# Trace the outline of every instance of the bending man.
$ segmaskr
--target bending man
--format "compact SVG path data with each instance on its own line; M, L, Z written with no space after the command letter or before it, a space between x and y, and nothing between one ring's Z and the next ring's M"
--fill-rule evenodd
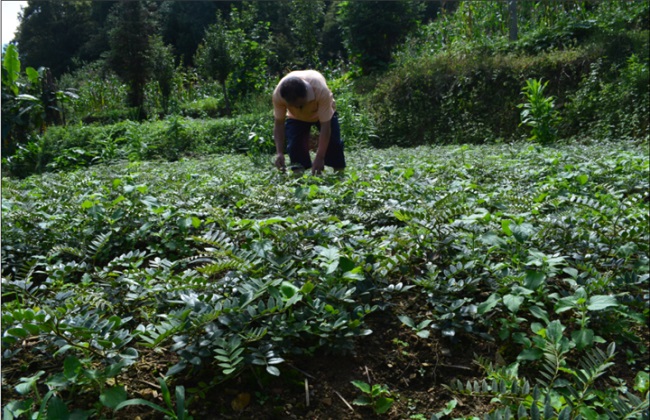
M289 155L292 164L301 166L306 169L312 168L312 174L320 174L326 165L340 171L346 166L335 103L332 92L328 88L324 77L319 72L312 70L292 71L284 77L274 90L272 98L274 110L274 138L276 150L275 166L282 170L285 166L284 150L286 137ZM318 148L313 163L309 151L309 135L312 126L316 126L319 130Z

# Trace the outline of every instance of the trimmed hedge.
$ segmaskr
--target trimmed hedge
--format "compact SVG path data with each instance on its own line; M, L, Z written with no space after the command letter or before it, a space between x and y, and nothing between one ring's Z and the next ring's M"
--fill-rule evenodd
M541 78L549 81L549 94L559 97L557 105L561 107L567 92L576 90L584 73L588 72L589 66L599 55L598 50L582 49L546 53L536 56L456 56L447 54L424 58L390 72L369 97L369 108L376 121L378 132L382 134L374 146L410 146L427 144L460 142L479 143L491 139L509 139L524 134L519 127L520 118L517 105L522 102L521 90L527 78Z
M404 146L452 143L481 143L492 140L512 140L521 138L527 133L520 125L520 110L517 106L523 101L521 90L529 77L549 81L547 94L556 97L555 105L564 119L560 135L566 137L585 134L584 127L598 127L600 131L590 130L588 134L596 137L608 135L641 137L648 136L647 112L648 108L647 87L648 49L648 31L620 34L607 42L531 55L478 53L474 56L456 51L415 58L387 72L366 97L367 108L376 125L376 131L382 134L371 143L377 147ZM598 65L598 87L589 79ZM605 117L608 122L607 130L597 123ZM629 73L636 73L636 80L629 81ZM631 64L634 56L639 60ZM590 112L579 112L588 108Z
M274 151L272 136L273 118L270 113L266 115L248 115L230 118L200 120L173 116L161 121L139 123L131 121L125 121L109 125L81 125L49 128L43 135L37 137L24 148L5 161L2 170L14 176L24 177L33 173L40 173L52 170L66 170L86 167L94 164L125 160L133 161L162 159L167 160L176 160L183 156L221 153L246 152L253 146L257 153L270 153Z

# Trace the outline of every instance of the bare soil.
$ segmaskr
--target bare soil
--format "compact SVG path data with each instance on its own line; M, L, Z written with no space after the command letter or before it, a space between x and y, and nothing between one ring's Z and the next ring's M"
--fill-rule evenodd
M196 375L174 377L170 384L173 393L174 385L185 385L187 398L194 398L186 404L195 420L226 419L250 419L263 420L286 419L429 419L431 415L441 411L453 397L459 402L452 416L482 416L493 408L487 398L459 396L444 388L456 378L464 382L483 378L483 373L475 361L478 356L498 362L496 345L472 336L459 336L453 341L447 338L432 336L426 339L419 338L408 328L401 324L394 313L387 310L375 313L365 320L373 334L357 339L353 353L345 355L320 354L288 360L281 365L282 376L259 375L248 370L235 379L215 387L204 387L202 396L196 393L216 375L208 365ZM165 407L157 380L178 359L173 352L144 350L138 363L117 378L118 383L125 385L130 398L143 398ZM41 370L55 369L60 365L46 355L35 356L25 349L21 364L3 365L3 403L19 397L7 383L17 383L17 378L27 376ZM354 399L363 394L350 383L354 380L385 385L395 400L390 410L382 415L375 414L372 408L353 404ZM126 407L116 413L101 407L99 418L152 420L162 418L162 414L142 405ZM616 364L609 372L625 380L631 390L637 367L627 363L624 348L618 348ZM75 399L75 406L98 407L97 395L62 395L64 400ZM649 343L647 327L638 333L645 343ZM534 372L520 371L520 375L530 377Z

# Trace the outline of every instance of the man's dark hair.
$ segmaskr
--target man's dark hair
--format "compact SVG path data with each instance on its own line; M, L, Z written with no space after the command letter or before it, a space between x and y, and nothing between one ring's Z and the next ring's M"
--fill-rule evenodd
M280 88L280 95L287 103L292 104L299 98L305 98L307 95L307 90L305 84L303 80L297 77L292 77L285 78L282 82Z

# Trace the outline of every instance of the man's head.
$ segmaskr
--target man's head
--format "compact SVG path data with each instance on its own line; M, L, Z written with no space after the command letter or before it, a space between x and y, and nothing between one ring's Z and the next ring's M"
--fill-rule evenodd
M280 86L280 96L289 104L293 106L302 106L306 100L307 96L307 91L305 83L302 79L293 76L287 78L283 80Z

